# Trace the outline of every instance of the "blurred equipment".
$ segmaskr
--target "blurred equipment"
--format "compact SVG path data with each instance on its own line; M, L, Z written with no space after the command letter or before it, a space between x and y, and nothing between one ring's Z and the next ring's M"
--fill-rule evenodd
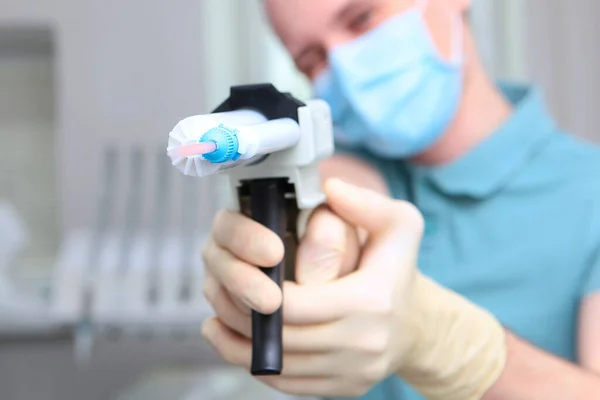
M195 187L185 187L186 193L177 197L168 172L168 159L162 152L147 160L141 148L119 152L115 147L106 151L96 225L89 229L72 232L64 243L57 265L53 286L53 313L62 323L76 325L76 355L80 362L89 362L92 355L93 341L95 336L151 338L191 337L199 341L199 327L204 319L212 314L202 294L203 274L199 251L203 237L199 232L196 218L188 213L180 222L166 211L173 207L173 199L180 196L185 201L179 208L198 203L198 194ZM153 186L153 198L141 195L146 192L144 186Z
M0 199L0 334L36 333L52 331L57 325L56 321L50 315L45 304L39 299L30 297L19 291L15 285L10 273L17 263L18 258L29 244L29 234L24 222L18 214L15 208L9 203Z
M28 233L23 221L18 214L14 207L7 201L0 199L0 266L14 265L19 254L27 244L28 240Z

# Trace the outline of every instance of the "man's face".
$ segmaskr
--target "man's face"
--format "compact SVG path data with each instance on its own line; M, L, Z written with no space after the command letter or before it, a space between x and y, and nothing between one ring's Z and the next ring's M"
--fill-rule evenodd
M266 9L274 29L293 58L298 69L312 80L327 67L327 55L330 50L339 45L352 41L386 20L408 10L416 4L416 0L266 0ZM425 13L425 18L435 43L443 56L449 58L451 50L450 41L453 17L464 12L470 0L430 0Z

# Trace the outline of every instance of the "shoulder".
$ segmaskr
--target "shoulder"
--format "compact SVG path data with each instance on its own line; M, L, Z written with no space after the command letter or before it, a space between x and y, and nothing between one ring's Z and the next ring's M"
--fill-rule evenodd
M582 222L581 226L575 234L582 252L584 271L583 282L580 295L584 297L600 292L600 146L583 139L570 135L566 135L549 149L553 154L555 160L561 160L561 169L563 170L561 192L562 198L566 200L564 210L565 214ZM561 159L559 153L563 154Z
M551 184L557 189L568 191L574 198L583 196L589 199L597 197L600 202L600 146L589 141L562 131L554 134L531 164L533 170L543 183Z
M512 193L520 196L525 201L528 212L535 213L539 218L539 226L548 233L548 237L559 238L558 242L547 248L548 254L568 267L564 270L580 272L583 281L589 281L583 291L600 289L600 149L598 145L569 133L557 131L548 136L537 150L531 161L519 177Z
M568 133L560 132L549 144L544 153L543 161L540 166L552 174L552 178L547 181L548 185L547 196L555 196L550 201L560 204L564 214L570 218L574 218L583 224L577 234L585 248L590 249L595 253L600 247L600 146L589 141Z
M559 131L555 133L554 139L550 144L548 151L556 156L560 156L564 159L568 159L574 162L573 166L596 165L600 165L600 145L567 132Z
M600 147L593 143L563 131L556 131L546 137L537 149L526 166L511 183L508 195L512 198L518 197L546 215L553 224L561 230L579 238L579 244L587 248L591 245L596 248L600 243Z

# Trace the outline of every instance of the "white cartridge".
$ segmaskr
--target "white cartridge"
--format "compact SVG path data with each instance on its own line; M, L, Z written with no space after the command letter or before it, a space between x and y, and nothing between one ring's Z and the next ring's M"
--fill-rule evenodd
M267 118L259 112L247 109L243 109L239 110L195 116L190 118L194 119L196 123L203 123L207 125L216 126L220 123L228 125L247 125L261 123L267 121Z
M299 142L301 134L300 128L297 122L290 118L281 118L257 124L237 127L238 151L240 155L240 159L247 160L255 157L264 155L291 148Z
M170 134L167 152L175 166L187 176L205 176L214 174L227 169L251 163L264 155L294 147L301 139L301 130L299 124L291 118L284 118L267 121L261 114L250 111L215 114L221 116L212 119L213 115L191 117L179 122ZM194 153L196 149L206 151L206 146L198 146L199 143L211 144L209 152ZM248 121L253 120L258 122L246 124L236 124L221 121Z

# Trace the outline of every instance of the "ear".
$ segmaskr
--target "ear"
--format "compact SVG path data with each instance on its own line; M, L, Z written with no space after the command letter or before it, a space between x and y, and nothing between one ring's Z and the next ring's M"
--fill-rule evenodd
M439 2L444 3L448 6L454 11L458 11L459 13L466 14L470 8L472 3L472 0L438 0Z
M457 6L462 13L466 14L469 10L471 7L472 1L470 0L454 0L457 4Z

